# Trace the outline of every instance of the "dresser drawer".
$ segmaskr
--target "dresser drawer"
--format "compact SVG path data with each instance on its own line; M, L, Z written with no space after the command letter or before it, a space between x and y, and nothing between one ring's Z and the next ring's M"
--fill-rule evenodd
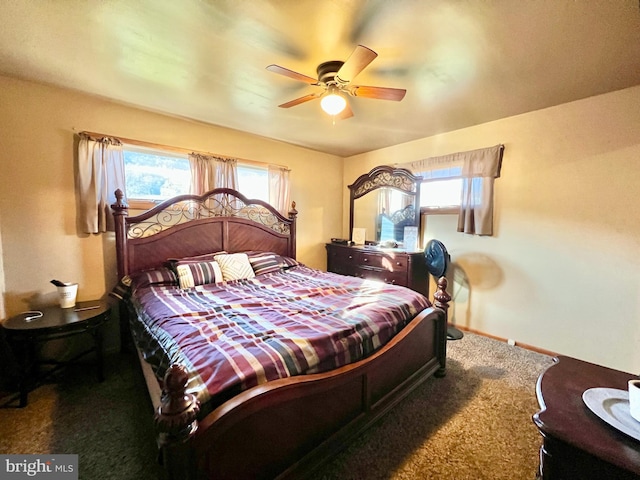
M353 250L348 248L342 248L339 246L327 245L327 269L328 271L345 275L354 275L355 269L357 262L354 256Z
M384 283L406 286L407 284L407 276L406 272L392 272L384 269L368 268L366 266L362 266L357 268L356 267L355 276L366 279L376 280L386 282Z
M354 252L354 260L356 265L378 268L391 272L407 272L407 259L406 255L398 254L374 253L364 252Z

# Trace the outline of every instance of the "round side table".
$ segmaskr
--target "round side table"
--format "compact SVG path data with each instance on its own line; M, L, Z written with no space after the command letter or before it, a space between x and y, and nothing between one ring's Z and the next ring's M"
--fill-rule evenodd
M12 317L2 323L8 342L14 349L21 367L19 387L20 391L20 407L27 406L28 392L37 385L37 365L43 363L56 365L50 373L92 352L96 352L96 365L98 381L104 381L103 366L102 335L100 327L110 318L110 307L106 301L102 300L95 301L78 302L75 307L62 309L58 306L45 307L35 312L42 312L42 317L33 312L25 312ZM93 345L88 349L77 355L71 360L63 362L54 361L38 362L37 357L37 347L46 342L81 334L90 334L93 339Z

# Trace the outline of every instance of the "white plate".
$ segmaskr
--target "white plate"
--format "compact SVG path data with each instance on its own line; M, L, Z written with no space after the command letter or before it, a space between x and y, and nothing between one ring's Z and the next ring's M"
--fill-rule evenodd
M640 439L640 422L631 417L630 412L628 396L628 391L610 388L592 388L585 391L582 396L584 402L590 410L603 420L615 428L639 441Z

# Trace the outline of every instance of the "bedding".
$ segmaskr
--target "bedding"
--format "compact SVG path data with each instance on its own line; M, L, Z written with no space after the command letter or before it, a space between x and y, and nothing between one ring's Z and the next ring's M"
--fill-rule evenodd
M248 277L227 281L216 281L215 275L190 288L172 280L166 268L138 274L131 277L128 294L133 315L132 331L146 361L152 365L158 378L162 378L167 368L174 363L185 365L191 374L187 391L196 394L202 405L201 417L228 399L247 389L272 380L304 374L323 372L357 361L372 354L389 340L419 312L432 305L423 295L402 287L319 271L271 252L248 252L241 255L255 268ZM198 262L182 264L192 267Z

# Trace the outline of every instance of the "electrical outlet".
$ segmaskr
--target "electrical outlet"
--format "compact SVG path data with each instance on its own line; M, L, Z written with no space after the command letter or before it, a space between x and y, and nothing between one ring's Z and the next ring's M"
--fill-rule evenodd
M513 339L508 339L507 341L508 345L513 346L517 345L516 344L516 341Z

